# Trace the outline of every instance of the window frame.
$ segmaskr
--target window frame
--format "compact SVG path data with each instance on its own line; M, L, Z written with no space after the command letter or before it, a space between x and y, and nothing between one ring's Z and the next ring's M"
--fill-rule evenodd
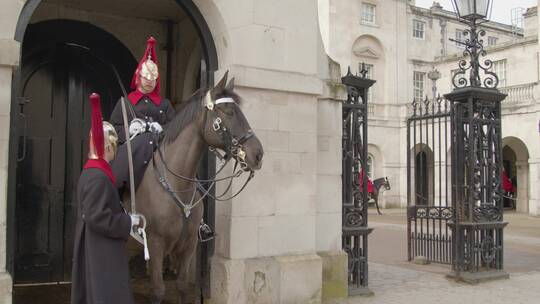
M426 78L426 74L425 72L417 71L413 71L413 94L414 100L418 101L422 101L424 98ZM421 82L417 77L417 76L421 76ZM417 94L417 92L421 92L421 95ZM421 96L421 97L418 96L422 95Z
M490 71L494 72L497 76L499 80L499 87L506 87L507 85L507 73L506 75L507 67L507 59L501 59L499 60L494 60L491 69L490 67Z
M499 38L494 36L488 36L488 47L496 46L498 43ZM493 40L496 43L492 43Z
M460 29L456 29L455 32L455 41L456 39L455 45L457 48L464 49L465 47L465 45L457 42L465 42L464 36L464 30ZM459 34L459 39L458 36L458 32Z
M425 34L426 22L418 19L413 19L413 38L421 40L425 40ZM417 28L417 25L422 25L422 26L421 30ZM417 32L421 33L421 37L416 36Z
M361 7L361 12L360 21L362 24L375 25L377 21L377 17L376 15L377 9L377 5L373 3L367 2L362 2ZM372 8L372 11L370 12L367 11L367 8Z

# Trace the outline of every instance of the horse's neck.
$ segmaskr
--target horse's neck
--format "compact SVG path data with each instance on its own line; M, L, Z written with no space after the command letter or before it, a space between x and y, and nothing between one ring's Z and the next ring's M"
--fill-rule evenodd
M381 188L384 183L382 178L380 178L375 180L374 179L373 183L377 191Z
M167 144L163 147L164 160L168 168L176 174L192 179L195 178L199 163L206 145L195 123L187 125L174 141ZM193 185L192 182L172 177L166 172L164 173L170 183L176 187L186 188Z

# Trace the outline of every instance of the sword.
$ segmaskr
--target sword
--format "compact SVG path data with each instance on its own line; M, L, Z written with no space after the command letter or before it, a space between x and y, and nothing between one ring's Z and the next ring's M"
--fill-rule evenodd
M112 69L118 84L122 91L123 95L120 100L122 109L122 113L124 125L124 129L128 153L128 165L130 184L130 191L131 213L140 216L143 223L143 227L138 229L138 232L131 229L130 234L135 240L144 246L145 260L149 260L149 255L147 246L145 230L146 226L146 220L144 216L136 213L136 204L134 180L133 158L131 144L131 139L129 136L129 128L128 123L126 103L128 99L126 90L122 82L119 74L115 66L111 63L107 62L98 56L92 53L88 47L74 43L65 43L67 46L74 47L81 49L88 53L88 54Z

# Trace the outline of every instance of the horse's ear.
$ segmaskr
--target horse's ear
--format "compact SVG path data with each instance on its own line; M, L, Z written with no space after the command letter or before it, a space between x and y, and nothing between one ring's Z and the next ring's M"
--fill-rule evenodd
M213 90L212 90L214 94L216 94L222 92L225 88L228 76L228 72L227 70L222 78L214 88Z
M225 88L225 90L232 92L234 89L234 82L235 78L233 76L230 81L228 83Z

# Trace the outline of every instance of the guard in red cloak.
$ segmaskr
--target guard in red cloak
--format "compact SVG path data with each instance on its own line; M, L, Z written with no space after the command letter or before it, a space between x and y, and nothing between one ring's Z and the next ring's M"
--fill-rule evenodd
M370 179L368 175L367 178L367 189L369 194L373 193L373 183ZM364 172L362 169L359 174L359 179L360 191L364 190L363 189L363 180Z
M151 36L147 42L146 50L133 76L131 84L132 92L128 94L128 107L129 132L132 146L134 179L135 189L140 184L147 166L151 159L159 141L159 136L167 125L175 117L175 111L170 101L160 95L160 80L157 57L155 48L156 40ZM123 145L119 146L118 156L112 164L112 169L116 178L116 185L121 195L128 192L129 184L129 172L127 148L124 127L121 103L118 101L111 115L110 120L119 135L119 142ZM208 225L201 222L199 234L201 240L211 240L214 236L214 232Z
M516 192L516 188L515 187L512 183L505 171L506 170L502 170L501 177L502 181L502 185L504 192L509 193L514 193Z
M170 101L160 95L160 79L156 52L155 48L156 40L151 36L147 42L146 50L133 76L131 84L132 92L128 94L127 113L133 156L135 187L138 187L159 140L159 135L175 115L175 111ZM119 137L120 145L117 158L111 165L116 178L116 184L123 194L129 187L129 172L127 150L123 119L121 103L117 102L110 119Z
M138 225L140 220L139 216L131 216L126 213L121 204L115 184L115 179L109 163L116 155L117 135L112 125L102 120L99 95L93 93L90 97L92 112L88 159L80 176L77 187L78 209L74 244L71 300L71 304L134 304L130 283L127 252L125 247L132 225Z

